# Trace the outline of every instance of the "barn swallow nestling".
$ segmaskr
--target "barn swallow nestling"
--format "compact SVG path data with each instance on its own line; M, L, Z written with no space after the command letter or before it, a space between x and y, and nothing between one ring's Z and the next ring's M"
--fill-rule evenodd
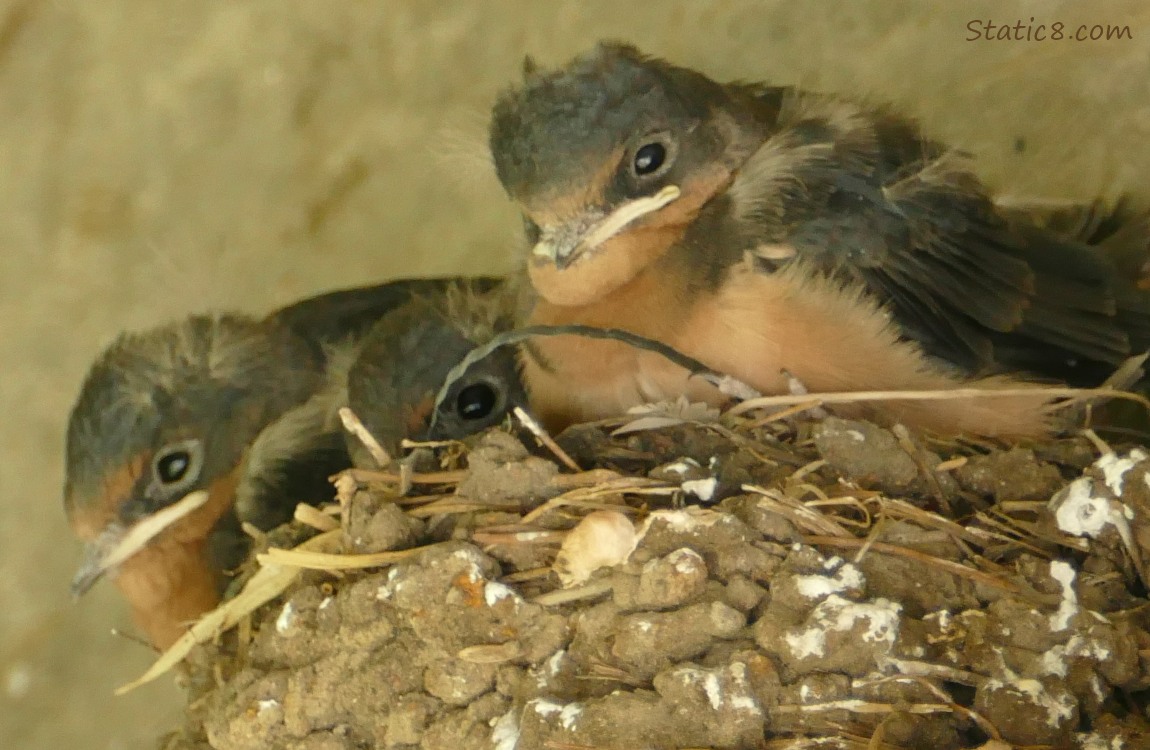
M451 384L450 392L436 408L435 397L448 374L472 349L513 325L517 293L508 285L487 278L450 284L428 293L414 295L412 300L379 320L363 341L347 376L347 404L377 441L394 457L403 438L415 440L457 439L500 423L513 407L526 404L514 351L509 349L494 353ZM362 468L378 468L358 440L351 438L348 445L356 465Z
M1150 299L1117 270L1108 255L1071 236L1039 227L1022 213L999 209L961 155L927 139L908 121L834 97L757 84L723 84L620 44L606 43L552 72L527 64L523 84L502 94L493 110L488 138L499 180L523 213L532 248L527 263L527 323L618 326L661 341L766 393L786 393L789 374L811 392L1014 387L1028 389L1033 377L1095 386L1119 363L1150 345ZM645 398L665 398L680 392L713 401L665 361L611 342L557 337L528 347L522 369L533 407L554 428L575 420L606 416ZM1006 435L1040 434L1051 427L1048 397L1037 394L886 403L886 417L940 432Z
M86 562L73 583L74 593L82 594L102 575L110 572L132 609L137 623L156 647L164 648L180 636L188 623L217 604L228 572L242 560L246 547L241 521L267 530L289 519L297 501L330 497L329 475L351 465L335 413L345 397L344 382L356 336L394 307L448 283L437 279L399 282L320 295L282 309L263 319L231 314L199 315L143 332L123 334L104 351L90 369L71 414L67 434L64 502L72 528L88 543Z
M465 280L427 294L420 294L380 320L362 342L347 377L347 403L366 428L391 456L395 456L402 440L458 440L501 423L516 407L530 408L518 367L518 350L540 339L560 335L620 342L635 349L654 353L698 376L719 377L701 364L660 343L618 330L573 326L534 326L512 329L519 297L513 281ZM356 436L349 436L349 449L357 467L376 468L376 462Z

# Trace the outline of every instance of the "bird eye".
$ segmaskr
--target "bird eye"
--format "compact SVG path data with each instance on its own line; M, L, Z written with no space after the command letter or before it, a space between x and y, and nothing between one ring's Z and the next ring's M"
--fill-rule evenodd
M160 485L167 487L185 484L195 480L200 470L201 454L200 443L196 440L190 440L168 445L156 455L153 464L154 474Z
M477 420L486 418L491 414L497 403L498 397L493 387L486 383L476 383L463 388L459 393L456 400L456 411L465 420Z
M161 457L156 463L157 473L162 482L166 484L176 483L183 479L190 465L190 457L186 450L175 450Z
M664 165L667 155L666 147L660 142L648 142L636 150L633 162L634 173L638 176L647 176L656 172Z

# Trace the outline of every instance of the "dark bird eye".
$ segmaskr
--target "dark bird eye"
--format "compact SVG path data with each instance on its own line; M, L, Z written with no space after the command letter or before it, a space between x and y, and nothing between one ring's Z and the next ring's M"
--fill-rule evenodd
M665 163L667 152L663 144L658 142L651 142L640 147L636 152L634 158L634 168L636 175L641 176L649 175L657 171Z
M157 475L164 484L173 484L181 481L187 473L191 463L191 457L186 450L180 449L171 452L159 458L156 464Z
M475 383L462 389L458 395L456 402L457 413L465 420L476 420L485 418L490 415L498 400L494 389L488 383Z

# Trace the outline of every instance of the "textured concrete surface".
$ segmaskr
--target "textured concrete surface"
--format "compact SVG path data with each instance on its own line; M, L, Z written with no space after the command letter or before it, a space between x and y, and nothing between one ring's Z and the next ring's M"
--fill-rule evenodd
M976 153L985 179L1011 195L1085 199L1128 192L1150 200L1150 13L1140 0L1081 3L1050 0L1008 3L670 1L660 3L419 0L332 3L302 0L0 0L0 447L0 747L137 748L174 723L176 688L164 684L116 700L109 691L149 663L149 651L109 629L131 627L110 586L102 585L77 606L67 600L67 582L80 554L64 525L60 500L62 425L87 363L116 332L213 306L260 310L309 292L397 275L506 269L518 226L486 165L483 149L485 111L497 91L512 79L525 52L556 63L603 37L621 38L721 77L765 78L889 101L922 119L930 133ZM1030 23L1128 24L1133 38L1119 41L965 41L972 19Z

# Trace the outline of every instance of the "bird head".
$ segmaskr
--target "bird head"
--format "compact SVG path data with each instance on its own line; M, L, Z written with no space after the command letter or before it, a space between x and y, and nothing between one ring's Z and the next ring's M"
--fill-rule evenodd
M404 438L416 440L458 439L500 423L514 406L526 403L514 351L504 351L480 364L452 384L448 398L437 402L436 395L451 370L481 342L493 336L495 331L510 326L515 293L505 285L493 287L459 281L436 294L422 295L382 319L367 337L348 373L348 405L372 435L394 456ZM356 465L367 466L374 464L354 442L350 446Z
M585 297L604 294L623 284L670 247L703 207L728 185L734 173L762 139L762 128L746 107L752 95L746 87L722 85L696 72L646 56L627 44L605 43L554 71L541 71L529 65L522 84L504 93L494 106L489 132L489 144L499 179L507 193L521 208L532 247L528 270L538 291L554 304L583 304Z
M75 596L83 594L104 574L112 575L133 609L138 623L157 646L167 645L183 631L184 622L211 608L218 599L221 572L230 546L223 531L239 532L233 511L248 449L264 429L280 415L310 397L322 376L317 351L290 333L254 319L230 315L203 315L143 332L123 334L108 347L90 368L69 418L66 441L65 509L72 528L86 543L86 558L72 585Z

